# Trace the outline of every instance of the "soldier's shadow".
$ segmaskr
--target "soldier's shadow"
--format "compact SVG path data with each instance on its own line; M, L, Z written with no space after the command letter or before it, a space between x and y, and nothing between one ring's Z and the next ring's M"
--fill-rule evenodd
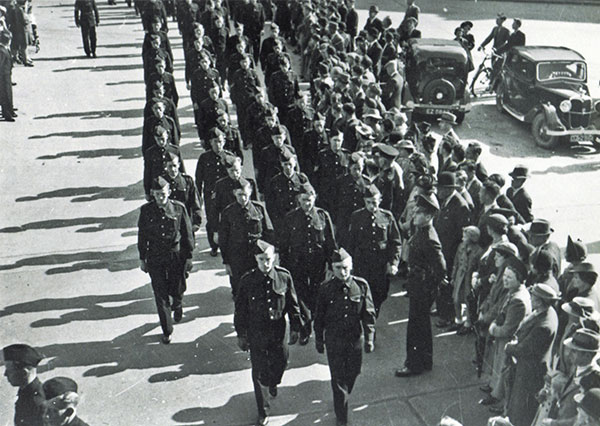
M269 399L271 420L273 424L300 425L314 424L318 423L326 425L335 424L335 416L333 412L331 390L329 378L322 381L316 380L309 380L294 386L279 386L278 396L274 399ZM231 397L224 405L217 407L193 407L181 410L174 414L172 418L176 423L243 425L253 424L257 416L256 405L253 392L245 392ZM247 381L251 380L249 373Z
M102 187L96 186L82 187L64 188L40 193L36 195L25 196L15 199L16 202L24 202L41 200L46 199L65 198L74 197L70 200L72 203L85 202L108 199L122 199L126 201L139 200L144 200L142 182L141 180L136 183L120 187Z

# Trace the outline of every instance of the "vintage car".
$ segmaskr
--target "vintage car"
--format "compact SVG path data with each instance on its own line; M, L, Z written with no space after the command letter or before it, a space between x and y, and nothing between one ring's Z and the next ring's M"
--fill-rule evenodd
M587 78L587 68L585 60L579 53L565 47L529 46L515 47L507 53L501 68L496 94L496 106L501 111L505 111L519 120L531 124L531 131L536 144L546 149L553 148L561 141L578 142L593 141L600 136L600 131L591 124L600 109L600 105L591 98L586 84Z
M412 99L407 102L407 106L413 109L413 116L439 116L443 112L451 112L456 115L459 123L463 121L466 112L470 111L470 98L466 89L470 60L467 52L457 41L440 39L411 39L406 54L406 62L405 75L410 94Z

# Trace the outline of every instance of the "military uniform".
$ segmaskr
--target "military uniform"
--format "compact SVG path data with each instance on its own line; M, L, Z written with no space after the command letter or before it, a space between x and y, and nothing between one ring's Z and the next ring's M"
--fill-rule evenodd
M176 87L175 80L172 74L165 71L161 76L155 72L149 78L146 91L146 99L148 100L153 97L153 93L152 93L155 82L160 82L164 85L165 91L165 96L171 99L177 107L179 98Z
M272 237L273 227L265 207L261 203L250 200L246 206L241 206L237 201L232 203L224 209L221 215L219 225L219 243L224 264L229 265L232 273L230 279L233 296L236 298L241 276L256 266L255 258L252 253L253 247L257 240L262 239L269 241Z
M298 301L290 273L282 267L274 266L272 270L266 275L257 268L252 269L241 277L238 297L235 301L234 325L238 337L245 338L249 345L252 369L252 377L259 417L267 417L268 402L263 387L268 387L272 389L279 384L287 364L288 356L288 348L284 341L286 329L285 315L288 315L291 330L296 332L300 329L302 321Z
M439 239L435 230L431 224L423 227L418 227L408 243L408 269L409 320L407 328L407 354L405 366L415 373L420 373L424 370L431 370L433 363L433 348L430 318L430 309L435 299L438 285L444 277L446 265L443 256Z
M143 182L145 193L150 195L150 187L153 179L161 175L164 171L164 167L166 163L170 158L170 154L178 155L179 159L181 171L183 174L185 171L183 160L179 148L175 145L167 143L164 147L155 144L147 149L144 154L144 169Z
M365 207L352 214L347 248L354 261L354 273L368 281L377 315L378 315L382 304L388 296L390 281L387 272L387 264L399 266L401 251L401 238L397 224L391 212L379 208L373 213L369 212Z
M144 154L150 147L155 145L154 135L154 131L157 126L160 126L166 129L169 134L169 142L173 145L179 146L179 139L180 135L175 121L170 117L165 114L160 118L154 115L154 112L152 115L144 119L142 139L142 153Z
M32 382L18 391L18 398L15 404L15 414L14 418L15 426L43 426L44 424L43 419L45 396L41 381L36 377Z
M201 207L198 193L196 186L192 177L186 174L180 173L173 179L165 172L163 176L170 186L171 192L170 199L181 202L185 207L193 227L199 227L202 221L201 214Z
M274 225L275 230L281 229L285 216L297 207L297 197L301 190L301 186L309 181L307 176L303 173L294 173L290 178L282 172L273 177L267 186L265 193L265 200L267 209Z
M381 204L381 208L391 211L396 219L398 220L404 209L406 201L405 202L401 172L398 167L393 166L385 170L382 170L373 182L378 188L382 195Z
M99 22L99 15L95 0L76 0L75 5L75 24L81 28L82 39L84 50L87 56L91 55L95 56L97 38L96 40L96 26Z
M348 415L348 398L353 388L356 378L361 373L363 336L368 343L373 341L376 315L368 283L362 278L352 276L345 282L337 278L333 278L323 283L319 289L316 306L314 325L316 344L321 346L325 343L331 378L331 384L333 392L335 413L338 420L341 424L346 424Z
M285 143L279 147L272 143L271 144L262 149L260 153L257 171L257 182L260 191L264 193L267 185L275 175L282 172L280 161L280 156L290 153L295 155L296 151L292 146Z
M230 176L226 176L216 181L212 195L215 204L214 204L217 223L218 224L221 216L225 208L236 201L233 191L237 184L238 180L234 180ZM245 179L249 181L253 189L251 199L257 201L257 197L256 196L257 190L255 181L251 179Z
M329 141L327 132L324 129L323 132L319 132L315 129L311 129L304 134L301 148L297 150L300 167L309 177L311 179L313 179L315 169L319 162L319 154L322 150L326 150L329 145Z
M184 205L177 201L168 200L163 208L153 201L145 204L141 208L138 224L138 248L140 260L145 261L147 269L150 275L162 331L164 336L170 336L173 331L171 308L177 315L181 315L183 295L186 289L185 270L192 257L192 252L195 245L191 222ZM172 306L169 297L173 300Z
M223 132L225 136L225 149L235 154L235 155L243 160L244 157L243 152L243 143L240 132L237 127L235 127L229 124L222 126L220 124L216 127Z
M328 210L333 210L334 206L328 200L333 192L336 179L346 174L351 152L343 148L336 152L332 151L329 147L319 151L317 169L315 173L317 187L320 198L321 205Z
M285 71L281 70L276 72L271 76L270 83L268 87L269 99L279 110L279 116L282 123L288 124L288 116L289 110L295 103L299 95L299 85L297 77L292 70Z
M364 175L355 178L349 173L347 173L336 180L334 193L336 210L333 218L336 229L336 234L340 243L347 248L349 226L352 213L364 207L364 201L363 199L367 189L371 182L368 176Z
M218 215L216 211L214 194L216 182L227 176L227 172L224 157L228 155L234 155L230 152L224 151L220 154L215 153L212 149L200 155L197 165L195 175L198 192L203 195L205 209L207 238L210 246L213 250L217 248L217 244L214 240L214 234L218 229Z
M194 111L195 115L195 121L198 131L198 135L202 140L206 140L210 129L215 126L218 115L218 111L223 111L228 112L228 107L226 101L220 98L215 100L209 97L200 102L198 109Z
M328 212L315 206L310 212L306 213L300 208L296 208L285 216L279 240L280 261L281 265L289 269L293 276L300 303L307 315L314 312L317 293L319 284L325 279L326 266L330 261L332 253L337 247L332 223ZM311 334L310 317L302 331L302 337L306 337Z

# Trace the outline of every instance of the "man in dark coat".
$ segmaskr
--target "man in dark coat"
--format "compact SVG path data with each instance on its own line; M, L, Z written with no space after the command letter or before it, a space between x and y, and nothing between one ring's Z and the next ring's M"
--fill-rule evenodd
M286 215L283 224L279 237L279 248L281 264L290 270L294 279L300 303L308 317L305 325L300 331L300 344L304 345L308 343L311 332L311 317L314 313L318 288L324 279L327 265L330 261L332 252L337 248L332 222L328 212L315 206L316 193L310 183L304 183L301 188L298 198L299 207Z
M380 89L382 90L381 99L383 104L388 110L394 107L400 109L402 106L402 93L404 85L404 76L399 72L397 63L394 59L384 64L382 64L384 69L387 74L387 79Z
M168 142L169 135L167 130L161 126L156 126L154 130L154 144L143 153L144 161L143 183L147 201L151 199L150 192L152 180L161 175L164 171L165 164L170 159L170 154L174 154L180 158L180 164L183 172L185 172L184 168L183 161L179 147Z
M241 17L240 17L246 31L246 33L252 44L253 50L254 60L255 64L259 59L261 35L266 18L265 17L265 11L262 5L255 0L249 0Z
M489 44L493 39L493 47L496 51L506 44L510 35L509 31L506 27L502 26L506 19L506 16L502 13L498 13L496 20L496 26L492 30L489 35L485 38L477 50L483 50L487 44ZM492 60L493 65L498 60L495 56Z
M142 153L145 153L149 148L155 144L154 137L154 131L157 126L161 126L167 130L169 137L168 139L171 144L179 146L179 141L180 133L178 127L173 118L165 114L166 106L165 102L161 99L153 98L148 102L151 103L152 115L144 118L142 141Z
M173 74L166 71L166 63L164 59L158 58L155 61L155 69L154 73L151 73L147 83L146 96L148 101L152 96L152 92L155 84L159 82L163 84L165 89L165 96L171 99L177 107L179 97L177 92L175 80Z
M96 26L100 23L99 15L95 0L76 0L75 5L75 20L76 26L81 28L82 37L84 50L88 58L89 57L96 57L96 44L97 40L96 35Z
M348 10L345 21L346 27L346 31L350 37L350 49L353 50L354 48L354 40L358 33L358 20L359 22L358 14L355 8L355 0L348 0Z
M522 22L520 19L515 18L512 25L513 32L509 36L507 42L498 49L496 53L501 54L508 52L511 48L520 46L524 46L526 42L526 37L524 33L520 29Z
M45 426L90 426L77 416L77 407L80 401L77 383L72 379L65 377L55 377L44 382L43 387L46 399L45 422Z
M336 180L346 173L351 153L346 149L342 148L344 139L343 134L340 129L334 128L329 135L329 147L321 149L317 156L317 160L316 169L314 174L315 182L317 186L318 192L321 197L319 204L326 209L333 210L335 207L331 198Z
M0 35L0 105L2 109L2 115L5 121L14 122L17 115L14 111L13 103L12 80L12 56L8 46L10 43L10 34L3 32Z
M186 289L186 279L192 267L192 254L195 244L191 221L183 204L169 198L171 192L168 182L160 176L152 180L151 194L154 199L141 207L138 225L138 247L140 262L140 269L150 275L160 322L163 333L161 341L165 344L170 344L173 331L173 321L180 322L183 316L182 301L183 295ZM170 316L173 309L173 318Z
M171 191L170 199L181 202L185 207L192 224L192 228L194 233L199 229L202 221L200 200L196 186L192 177L181 172L179 156L169 152L168 159L165 164L165 171L162 175L169 184Z
M0 358L5 364L5 371L4 375L12 386L19 388L17 400L15 404L15 409L14 422L15 426L44 426L43 416L44 412L45 396L41 381L37 378L37 367L43 358L35 348L25 344L13 344L3 348Z
M208 91L209 96L200 103L197 108L194 104L195 121L199 138L203 141L207 140L208 133L211 128L215 126L217 119L221 111L228 112L228 107L226 101L221 96L221 92L219 87L217 84L213 84Z
M529 169L525 166L520 165L515 167L509 175L512 179L511 186L506 190L506 195L512 203L517 213L517 223L520 224L528 223L533 220L532 207L532 199L524 187L525 182L529 177Z
M370 290L367 281L351 274L352 270L352 258L343 248L332 253L332 266L334 277L323 283L318 292L315 316L315 341L316 349L319 353L323 353L326 346L334 400L334 408L337 420L337 425L346 425L348 421L348 398L353 389L357 377L361 371L363 343L365 352L369 353L374 350L374 341L376 316Z
M272 240L273 227L267 212L263 204L250 199L252 192L252 186L250 182L241 177L234 187L233 192L236 201L227 206L221 215L219 226L218 241L226 271L230 278L230 282L234 299L238 296L240 279L247 272L256 266L256 262L252 252L254 246L259 239Z
M275 265L275 251L273 246L259 239L251 250L257 266L241 277L238 297L235 301L234 325L237 335L239 348L243 351L250 350L254 390L258 411L257 425L264 425L268 423L269 405L267 391L273 397L277 397L277 388L286 367L289 353L284 341L287 324L285 318L287 314L290 324L290 344L294 344L298 339L298 333L302 323L301 313L291 274L285 269Z
M368 281L372 296L377 317L382 304L387 298L390 284L390 276L397 274L401 251L401 238L395 218L390 211L378 208L381 201L381 193L375 185L369 185L364 194L364 208L356 211L352 214L347 244L349 252L355 260L354 265L354 273Z
M382 194L381 207L392 212L395 218L398 219L404 210L405 205L405 201L403 189L402 172L395 160L399 153L396 149L388 145L380 144L377 147L378 156L377 160L379 168L379 173L373 182L378 188Z
M430 317L430 310L436 294L438 286L446 274L446 266L438 236L433 226L433 218L439 211L439 203L433 194L417 195L416 208L413 223L416 229L408 243L408 279L409 315L406 345L407 355L404 367L396 371L396 376L405 377L422 374L425 370L431 370L433 366L433 347Z
M471 213L467 204L464 199L457 191L458 186L456 182L455 174L451 172L442 172L439 177L437 195L440 205L440 211L433 223L441 244L444 257L447 268L447 276L451 276L454 263L454 259L461 241L463 228L469 225ZM452 290L449 284L446 281L440 289L436 303L440 319L436 326L441 327L454 326L454 322L455 313L453 305Z

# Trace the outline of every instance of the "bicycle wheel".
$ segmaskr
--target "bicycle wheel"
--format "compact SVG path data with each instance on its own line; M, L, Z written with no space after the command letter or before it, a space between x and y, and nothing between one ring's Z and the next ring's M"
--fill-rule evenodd
M493 70L489 67L485 67L479 69L473 78L471 85L471 94L475 97L481 96L486 93L490 93L490 78Z

